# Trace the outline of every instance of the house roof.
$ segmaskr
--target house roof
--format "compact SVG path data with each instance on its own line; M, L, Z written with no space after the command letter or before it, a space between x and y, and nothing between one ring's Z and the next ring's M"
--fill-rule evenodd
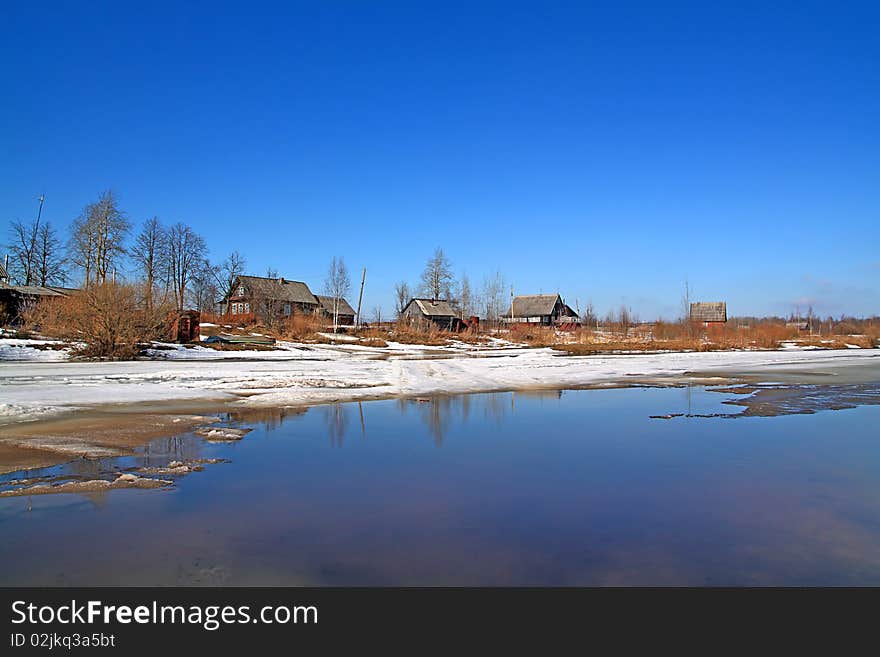
M404 313L408 309L410 305L415 304L422 314L427 317L454 317L458 314L449 304L446 300L438 300L423 298L412 298L404 309Z
M695 321L712 322L727 322L726 302L693 302L690 307L690 318Z
M238 282L246 287L251 295L275 300L316 306L319 304L318 300L305 283L281 278L269 278L243 275L238 277Z
M558 299L562 303L560 295L556 294L548 295L521 295L514 297L512 304L513 306L512 311L509 307L505 315L507 317L532 317L552 315ZM576 314L571 308L566 305L566 312L570 312L571 316L576 316Z
M319 295L315 295L325 312L333 314L334 296ZM350 315L354 316L356 312L344 298L339 298L338 313L341 315Z
M29 285L27 286L15 286L0 282L0 290L11 290L21 295L30 296L67 296L60 291L63 288L55 288Z

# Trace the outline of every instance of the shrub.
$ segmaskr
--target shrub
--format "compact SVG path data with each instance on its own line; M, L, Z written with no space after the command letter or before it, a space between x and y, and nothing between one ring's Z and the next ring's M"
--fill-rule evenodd
M77 355L93 358L128 359L136 357L140 350L139 345L152 340L169 338L171 310L166 306L148 306L139 287L109 282L99 285L90 286L68 297L48 298L34 304L22 313L22 320L26 326L49 336L77 341L84 345L76 351Z

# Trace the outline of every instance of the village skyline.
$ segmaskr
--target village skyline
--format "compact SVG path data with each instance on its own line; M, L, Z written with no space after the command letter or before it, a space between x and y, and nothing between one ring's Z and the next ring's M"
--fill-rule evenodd
M10 7L0 49L9 63L1 109L0 222L33 220L39 195L45 194L44 214L62 233L99 193L111 188L134 226L154 216L169 225L182 222L207 239L212 261L236 250L247 256L249 274L263 275L268 269L319 288L331 257L343 256L354 278L367 268L363 307L391 314L397 282L415 283L433 249L443 247L457 279L466 274L474 288L499 271L515 294L561 293L572 306L591 303L601 315L625 305L644 320L677 317L686 279L697 299L726 301L733 315L786 316L812 306L817 315L875 316L880 308L876 171L878 95L862 64L880 57L871 28L877 9L866 5L804 13L792 7L763 8L760 16L708 7L619 9L572 6L563 10L486 5L466 10L439 32L430 9L389 4L371 7L267 7L259 12L202 17L195 9L68 8L64 6Z

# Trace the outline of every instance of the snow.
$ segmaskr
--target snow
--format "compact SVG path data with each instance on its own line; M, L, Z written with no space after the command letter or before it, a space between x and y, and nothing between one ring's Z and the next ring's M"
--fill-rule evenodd
M46 345L63 346L61 342L53 340L2 338L0 342L0 361L56 362L67 360L69 353L69 348L58 349L54 348L45 348Z
M221 400L249 406L286 406L398 396L612 384L656 377L682 376L690 372L758 371L805 370L819 366L880 365L880 350L794 351L754 351L585 356L565 356L548 348L528 349L509 346L438 348L393 343L387 348L371 348L360 345L302 345L280 342L274 351L218 351L201 347L185 348L181 346L155 352L156 360L123 362L0 362L0 423L32 419L57 412L104 403L129 403L182 400Z

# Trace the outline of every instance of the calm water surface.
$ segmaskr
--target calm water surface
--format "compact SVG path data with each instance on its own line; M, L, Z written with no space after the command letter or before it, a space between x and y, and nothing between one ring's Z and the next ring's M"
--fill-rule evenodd
M209 444L191 434L156 441L134 458L110 462L79 462L49 471L91 474L131 465L162 464L181 457L224 458L230 460L178 479L172 490L121 490L89 495L55 495L0 499L0 585L156 584L301 585L880 584L880 406L772 417L650 419L653 414L740 412L722 402L732 396L699 388L661 389L634 388L525 394L506 393L317 407L301 413L223 417L234 425L255 427L239 444Z

